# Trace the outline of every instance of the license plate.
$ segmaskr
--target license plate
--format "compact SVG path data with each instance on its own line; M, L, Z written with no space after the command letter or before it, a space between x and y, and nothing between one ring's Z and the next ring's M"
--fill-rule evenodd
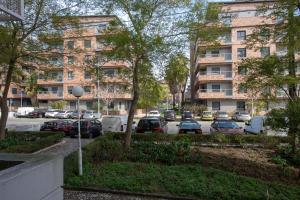
M144 133L148 134L153 132L149 131L145 131Z
M192 131L188 131L187 134L194 134L196 132Z

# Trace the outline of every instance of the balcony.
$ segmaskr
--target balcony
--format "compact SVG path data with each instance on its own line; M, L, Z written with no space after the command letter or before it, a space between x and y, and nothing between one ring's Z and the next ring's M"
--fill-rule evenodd
M230 53L220 53L218 54L200 54L200 59L198 60L200 64L205 64L222 63L227 63L232 61L232 54Z
M231 89L199 89L198 96L198 98L205 99L213 99L232 98L233 96L233 90Z
M224 81L228 80L232 80L232 71L220 71L214 72L200 71L198 75L197 76L198 80L202 82L215 81L220 81L224 80Z
M40 79L38 80L38 84L42 85L57 84L62 84L63 82L63 76L58 76L58 77L50 79Z
M198 40L197 43L198 46L203 47L216 45L216 43L217 42L218 45L224 46L228 46L232 44L231 34L226 34L217 38L217 41L215 42L209 42Z
M59 91L42 91L38 92L38 95L37 96L39 100L51 100L62 99L63 97L63 91L57 90Z

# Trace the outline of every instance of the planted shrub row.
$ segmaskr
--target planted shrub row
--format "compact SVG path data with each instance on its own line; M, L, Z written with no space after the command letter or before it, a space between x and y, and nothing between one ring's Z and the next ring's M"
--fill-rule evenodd
M289 143L291 139L288 137L271 136L261 135L226 135L222 134L200 135L178 135L158 134L132 134L132 140L138 142L146 141L157 142L164 142L181 141L188 140L192 143L209 143L232 144L260 144L267 148L271 148L275 147L281 143ZM113 133L108 136L110 139L123 140L126 134L120 133Z

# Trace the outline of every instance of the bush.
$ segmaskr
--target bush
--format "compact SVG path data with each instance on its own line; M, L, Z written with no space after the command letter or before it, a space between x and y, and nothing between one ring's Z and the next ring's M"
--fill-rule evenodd
M279 146L277 150L276 151L276 157L286 160L284 161L290 164L295 166L299 166L300 168L300 149L299 149L295 152L293 151L293 147L290 145L286 145L288 146Z

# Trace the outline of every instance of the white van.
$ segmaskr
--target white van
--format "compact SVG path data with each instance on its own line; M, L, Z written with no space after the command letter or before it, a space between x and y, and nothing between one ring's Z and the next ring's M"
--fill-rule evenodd
M285 130L280 130L276 131L271 129L270 127L265 125L266 117L264 116L254 116L250 121L245 123L246 124L244 128L245 133L256 134L261 134L266 133L267 135L274 136L287 136L287 131Z
M16 113L15 112L15 117L26 117L30 112L34 111L34 107L19 107Z
M113 132L125 132L126 130L128 116L103 116L102 121L102 128L104 133Z

